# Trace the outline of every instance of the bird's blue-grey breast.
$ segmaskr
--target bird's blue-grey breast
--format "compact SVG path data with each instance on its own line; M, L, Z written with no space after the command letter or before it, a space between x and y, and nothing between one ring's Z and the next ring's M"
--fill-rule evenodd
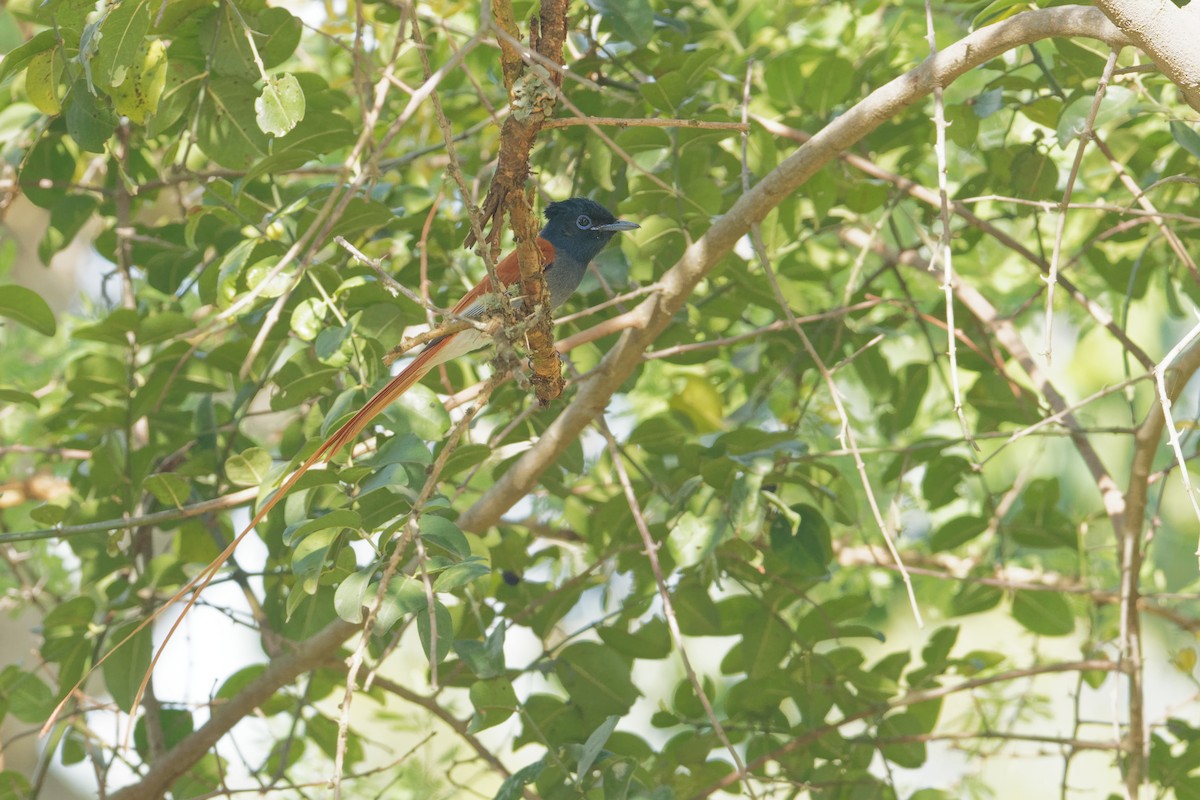
M641 227L635 223L619 220L603 206L593 200L578 197L549 204L545 211L547 223L539 235L555 247L555 260L546 268L545 276L552 307L557 307L566 301L577 289L591 260L600 252L616 233Z

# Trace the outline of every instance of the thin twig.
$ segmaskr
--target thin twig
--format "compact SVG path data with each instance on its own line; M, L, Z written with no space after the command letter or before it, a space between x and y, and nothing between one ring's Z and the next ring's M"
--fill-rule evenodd
M1169 442L1175 456L1184 489L1192 506L1198 522L1200 522L1200 502L1192 486L1178 430L1171 412L1172 403L1166 387L1165 376L1172 362L1200 335L1200 324L1198 324L1172 348L1155 370L1155 380L1158 397L1164 418ZM1198 542L1196 554L1200 561L1200 542Z
M716 713L690 660L658 555L659 543L655 542L644 517L634 489L624 464L624 460L616 440L608 426L604 414L596 417L596 428L605 439L614 470L644 547L644 552L651 567L663 609L663 613L674 645L696 697L702 706L715 734L730 755L737 769L738 776L743 777L748 774L741 756L728 737ZM748 781L744 786L748 796L752 798L757 796Z
M400 283L384 270L381 262L364 254L342 236L335 236L334 241L358 261L374 271L385 289L394 297L402 294L408 299L422 306L426 305L422 298Z
M790 328L792 323L787 320L779 320L743 333L720 338L673 346L657 350L647 351L643 357L648 360L667 358L706 349L728 346ZM796 317L797 323L804 324L841 318L855 312L876 307L887 301L876 299L834 309L821 313Z
M947 182L948 176L946 134L947 125L945 115L943 89L939 86L933 90L934 106L935 150L936 155L940 219L942 228L940 247L934 249L943 268L942 288L944 296L950 377L954 408L966 441L974 453L980 453L980 447L973 437L965 415L958 366L953 294L952 238L949 197ZM931 55L936 56L937 49L931 0L924 0L928 42Z
M1142 189L1104 141L1097 134L1093 138L1097 147L1105 156L1124 187L1132 193L1143 213L1147 215L1163 235L1171 249L1186 267L1194 280L1200 281L1200 269L1183 244L1178 234L1166 224L1167 216L1159 212L1147 195L1147 190ZM1200 219L1192 215L1175 215L1170 216L1178 221L1200 224ZM1131 209L1125 213L1135 213Z
M70 526L12 533L0 533L0 544L15 542L65 538L96 533L107 533L118 530L125 530L143 526L153 526L195 517L209 512L229 509L250 502L257 496L259 488L253 487L189 506L119 519L112 519Z
M625 118L588 116L590 117L567 117L548 120L543 125L543 129L550 129L586 125L614 126L622 128L633 127L653 127L664 128L671 127L749 132L750 128L749 122L731 122L670 118Z
M882 514L867 472L864 460L858 449L857 439L832 374L824 363L786 300L773 269L761 235L761 226L755 221L750 224L749 234L752 247L770 285L776 302L782 311L790 326L796 333L809 357L817 367L827 387L841 423L838 437L843 446L850 450L874 519L895 562L900 568L900 575L905 587L912 612L918 627L923 627L923 620L909 574L903 567L903 562ZM750 189L748 161L746 157L748 145L748 135L743 132L742 153L742 186L747 193ZM748 68L744 99L744 115L748 114L749 72Z
M1049 274L1044 279L1047 285L1045 320L1045 349L1043 354L1049 364L1052 358L1053 304L1065 231L1067 211L1087 146L1092 139L1094 123L1099 110L1119 54L1119 50L1115 48L1110 50L1106 64L1098 83L1091 107L1084 123L1084 128L1079 134L1079 140L1071 170L1068 177L1059 209Z

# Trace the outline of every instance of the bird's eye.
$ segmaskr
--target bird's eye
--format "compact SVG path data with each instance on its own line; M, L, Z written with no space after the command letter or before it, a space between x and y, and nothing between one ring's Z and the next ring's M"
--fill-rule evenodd
M576 221L577 227L583 230L591 229L592 221L588 215L579 215Z

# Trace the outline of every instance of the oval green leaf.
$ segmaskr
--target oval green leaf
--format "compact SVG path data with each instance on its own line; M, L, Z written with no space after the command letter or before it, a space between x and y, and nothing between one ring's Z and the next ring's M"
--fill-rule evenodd
M25 287L10 284L0 286L0 316L5 316L47 336L53 336L56 331L56 321L47 303L35 292Z

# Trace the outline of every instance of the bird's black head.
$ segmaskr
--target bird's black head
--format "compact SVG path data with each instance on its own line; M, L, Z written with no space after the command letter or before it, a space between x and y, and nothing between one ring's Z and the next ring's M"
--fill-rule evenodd
M545 212L547 222L540 235L552 244L557 251L563 252L582 265L588 264L616 233L641 227L635 223L619 220L600 204L587 198L578 197L548 204Z

